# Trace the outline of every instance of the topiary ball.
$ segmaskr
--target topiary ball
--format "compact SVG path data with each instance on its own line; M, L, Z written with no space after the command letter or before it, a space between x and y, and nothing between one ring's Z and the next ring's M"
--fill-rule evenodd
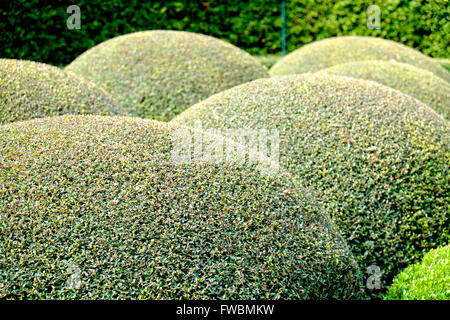
M319 71L321 73L339 75L375 81L400 91L420 100L431 107L448 120L450 119L450 84L426 70L420 69L408 64L385 61L359 61L335 66Z
M385 298L387 300L450 300L450 245L432 250L424 256L421 262L413 265L409 266L394 279L393 285L389 288Z
M50 299L72 298L83 299L297 299L351 298L359 294L358 269L345 243L314 202L287 190L296 189L289 176L280 171L277 175L264 175L256 164L243 165L233 161L215 163L207 161L179 162L174 157L179 146L174 142L182 129L153 121L134 118L89 116L61 116L5 125L0 128L0 277L0 298L29 299L41 298ZM205 145L217 140L205 137Z
M429 71L449 82L450 80L450 73L441 66L438 62L416 50L399 43L393 41L380 38L357 36L345 36L326 39L314 42L304 46L292 52L282 59L271 68L270 73L274 75L301 74L299 73L315 72L336 65L351 62L373 60L395 60L399 62L410 64Z
M188 109L173 120L174 124L193 125L199 121L204 128L235 129L242 128L279 129L279 140L280 164L292 173L298 185L315 190L315 195L333 218L359 260L362 270L373 264L378 265L383 273L383 280L386 284L405 266L421 257L423 251L448 242L449 238L449 165L450 161L449 142L449 129L446 121L423 103L400 92L375 82L346 77L307 74L275 77L257 80L220 93Z
M0 59L0 124L17 121L63 114L121 114L121 110L109 95L101 89L79 77L55 67L37 62L8 59Z
M87 51L72 62L66 69L80 75L102 87L113 95L126 109L129 115L160 120L169 120L188 107L208 97L213 94L240 84L259 78L268 77L268 71L254 58L245 52L232 45L220 40L209 36L187 32L175 31L159 31L138 32L117 37L102 43Z

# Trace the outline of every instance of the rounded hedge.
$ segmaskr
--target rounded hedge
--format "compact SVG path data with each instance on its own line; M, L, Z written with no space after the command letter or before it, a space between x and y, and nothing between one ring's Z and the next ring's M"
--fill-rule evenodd
M344 36L320 40L304 46L292 52L275 64L269 72L273 75L279 75L296 74L314 72L336 65L350 62L372 60L392 60L413 65L419 68L425 69L432 72L446 81L450 81L450 73L441 66L438 62L416 50L399 43L393 41L380 38L357 36Z
M262 175L257 165L241 165L231 160L218 165L206 161L178 163L172 160L178 128L151 120L121 117L81 116L60 116L5 125L0 128L0 277L0 298L13 298L178 299L238 299L279 298L294 299L349 298L359 295L358 268L347 246L328 219L307 196L295 196L296 188L289 176L281 172L274 176ZM67 286L73 275L81 281L76 289ZM208 143L216 140L208 137Z
M450 245L447 246L432 250L424 256L421 262L408 267L394 279L393 285L389 288L385 298L387 300L450 300Z
M185 111L173 120L174 124L192 125L199 121L206 128L252 128L279 129L280 164L292 173L298 185L308 187L315 191L320 203L325 206L352 247L363 271L368 265L377 264L381 269L386 284L405 266L421 257L422 251L449 242L449 165L450 161L449 142L449 129L446 121L427 106L415 99L398 91L372 81L330 75L307 74L276 77L257 80L217 94Z
M268 77L268 71L253 57L234 46L223 41L209 36L187 32L177 31L156 31L138 32L117 37L104 42L85 52L65 68L74 72L99 85L112 94L126 109L130 115L161 120L169 120L188 107L208 97L213 94L240 84L259 78Z
M398 90L418 99L434 109L448 120L450 119L450 84L426 70L420 69L408 64L400 63L389 61L359 61L335 66L319 71L323 73L346 76L375 81Z
M66 114L120 114L121 110L109 95L101 89L77 76L50 65L28 61L8 59L0 59L0 124L22 120Z

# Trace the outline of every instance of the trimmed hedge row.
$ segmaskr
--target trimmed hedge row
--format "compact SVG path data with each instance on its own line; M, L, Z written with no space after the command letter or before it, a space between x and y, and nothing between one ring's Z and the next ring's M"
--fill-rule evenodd
M75 73L105 89L122 105L129 115L165 121L169 120L190 106L214 94L237 85L260 78L268 77L268 70L249 54L230 44L212 37L188 32L174 31L163 31L159 30L133 33L111 39L92 48L81 55L64 69Z
M124 114L122 110L110 95L98 87L82 78L53 66L35 62L10 59L0 59L0 124L17 121L63 114L98 114L111 115Z
M69 115L14 123L0 126L0 279L0 298L25 299L266 299L297 299L356 298L361 292L356 263L343 239L309 196L298 197L292 178L281 172L275 176L262 175L257 164L243 165L232 160L218 165L207 162L183 163L173 162L174 138L179 128L163 123L135 118ZM217 141L215 137L204 135L205 145Z
M394 279L393 285L389 288L385 298L387 300L450 300L450 245L447 246L432 250L424 256L421 262L408 267Z
M432 108L448 120L450 120L450 84L433 74L432 72L417 68L411 65L407 64L388 61L362 61L343 64L338 65L318 72L322 73L346 76L362 79L372 80L391 87L418 99Z
M57 5L48 0L14 0L0 3L0 38L0 57L33 60L59 65L67 64L84 51L106 40L119 35L145 30L166 29L189 31L206 34L228 41L252 54L281 53L281 5L279 0L255 0L247 1L231 0L221 1L217 0L199 1L181 0L173 1L105 0L79 0L75 2L81 9L81 30L67 30L66 23L68 16L65 9L74 2L62 2ZM305 44L321 39L345 35L359 35L376 36L397 41L420 50L426 54L438 57L450 57L450 23L448 19L450 8L447 0L400 0L394 1L372 0L351 0L329 1L305 0L290 0L286 2L287 26L287 50L292 51ZM381 30L368 29L366 9L371 5L379 5L381 12Z
M199 120L205 128L232 129L243 128L278 129L280 136L280 164L292 173L298 185L314 189L320 204L326 208L351 246L363 270L374 263L382 269L384 284L389 284L395 274L407 265L418 260L424 251L449 242L449 180L450 148L448 123L431 109L419 101L398 91L372 81L330 75L306 74L256 80L217 94L185 111L171 122L176 124L195 125Z

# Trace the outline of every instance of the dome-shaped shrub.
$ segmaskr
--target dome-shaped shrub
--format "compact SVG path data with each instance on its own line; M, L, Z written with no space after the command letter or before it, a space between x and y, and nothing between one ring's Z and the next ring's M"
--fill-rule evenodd
M298 196L292 180L280 171L278 175L267 176L261 173L256 165L244 165L231 161L220 164L205 162L178 162L174 157L179 146L175 144L179 129L155 121L134 118L90 116L62 116L8 124L0 127L0 253L0 298L141 298L164 299L242 298L349 298L358 294L357 268L345 243L309 196ZM204 145L216 140L206 139Z
M338 65L318 72L337 75L348 76L361 79L372 80L391 87L418 99L434 109L448 120L450 117L450 84L426 70L420 69L408 64L385 61L361 61Z
M407 63L432 72L447 81L450 81L450 73L441 66L438 62L416 50L396 42L380 38L356 36L345 36L326 39L314 42L304 46L292 52L282 59L271 68L270 73L274 75L301 74L300 73L314 72L339 64L358 61L373 60L390 60L394 59L398 62Z
M432 250L424 256L422 262L409 266L394 279L393 285L389 288L385 298L387 300L450 300L450 245Z
M63 114L120 114L121 110L106 92L83 79L70 73L49 65L28 61L8 59L0 59L0 124L17 121Z
M254 58L245 52L232 45L220 40L209 36L187 32L175 31L144 31L120 36L104 42L85 52L71 63L67 69L80 75L102 87L113 95L127 110L129 115L162 120L168 120L188 107L206 98L215 93L252 80L268 76L268 71Z
M174 119L172 123L191 125L199 121L203 127L226 128L250 128L279 129L280 164L293 174L298 185L315 189L317 198L325 205L360 260L363 272L368 265L377 264L388 282L403 267L420 256L424 249L432 248L448 241L450 224L448 210L450 152L449 147L449 130L444 119L423 103L398 91L372 81L368 81L347 77L305 74L277 77L257 80L217 94L187 110Z

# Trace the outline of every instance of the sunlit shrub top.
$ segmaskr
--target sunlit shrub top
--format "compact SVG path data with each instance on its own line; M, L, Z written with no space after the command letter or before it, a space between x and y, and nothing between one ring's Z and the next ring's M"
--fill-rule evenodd
M450 300L450 245L432 250L424 256L421 262L413 265L409 266L394 279L393 285L389 288L385 299L390 300Z
M416 50L396 42L380 38L355 36L340 37L330 38L314 42L299 48L286 56L273 66L270 71L272 75L281 75L314 72L339 64L358 61L375 60L395 60L398 62L407 63L412 65L432 72L447 81L450 81L450 73L441 66L438 62Z
M0 124L22 120L66 114L120 114L121 110L109 95L101 89L77 76L50 65L28 61L8 59L0 59Z
M450 119L450 84L433 74L432 72L417 68L411 65L389 61L381 61L367 61L353 62L339 65L325 69L319 72L337 75L348 76L363 79L376 81L380 83L391 87L418 99L434 109L446 119Z
M74 72L97 84L113 95L127 110L130 115L161 120L169 120L176 115L191 105L213 94L251 80L268 76L268 71L254 58L245 52L232 45L218 39L204 35L187 32L175 31L144 31L120 36L104 42L88 50L72 62L66 69Z

